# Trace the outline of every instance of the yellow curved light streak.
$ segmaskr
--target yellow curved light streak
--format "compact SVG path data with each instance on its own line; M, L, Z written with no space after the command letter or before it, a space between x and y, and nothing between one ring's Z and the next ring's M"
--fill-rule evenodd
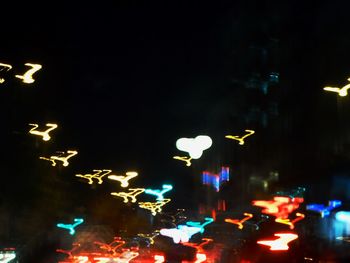
M62 154L58 155L54 155L49 157L50 158L44 157L39 157L39 159L47 160L52 162L52 166L56 166L56 161L61 161L65 167L69 165L68 159L78 154L78 152L73 150L67 150L67 152L65 152L69 155L65 156L61 156L65 153L63 152L58 152Z
M294 220L291 221L288 217L287 219L277 218L276 217L275 222L288 225L290 226L290 229L294 229L295 225L293 224L305 218L305 215L301 213L296 213L296 217L297 216Z
M180 160L180 161L184 161L186 164L186 166L191 166L191 162L192 158L190 157L183 156L185 157L178 156L174 156L173 159Z
M93 179L96 179L98 184L102 184L103 182L102 178L108 174L112 172L112 170L93 170L94 174L77 174L74 176L89 180L88 181L88 184L93 184Z
M39 64L26 63L25 65L31 67L31 68L22 75L15 75L15 77L16 77L23 80L23 83L25 83L29 84L34 82L35 80L33 78L33 74L42 68L43 67Z
M145 188L128 188L129 192L112 192L111 195L118 196L118 197L122 197L124 199L123 201L124 203L128 203L130 197L131 202L135 203L137 200L136 201L136 196L144 192L145 190Z
M151 211L152 215L154 216L158 213L162 211L162 207L166 204L172 200L170 199L165 199L155 202L140 202L138 203L140 208L146 209Z
M109 174L108 179L113 180L119 181L121 183L121 187L125 188L125 187L129 186L129 182L128 182L130 179L135 177L138 176L138 173L133 171L129 171L131 172L126 172L126 176L114 175L110 175Z
M152 233L148 234L144 234L140 233L136 235L144 238L145 238L149 240L151 245L153 245L155 243L154 238L160 234L159 230L157 230Z
M1 72L5 67L7 72L8 71L12 69L12 66L8 64L0 63L0 67L2 67L0 70ZM5 82L5 79L0 77L0 84Z
M252 218L253 216L252 214L248 213L244 213L244 214L246 217L241 220L235 219L225 219L225 223L226 222L234 224L237 224L239 229L243 229L243 223L248 220Z
M226 135L225 138L231 139L239 141L240 146L241 145L244 145L244 139L249 136L250 136L256 132L253 130L246 130L244 131L248 133L247 134L241 137L237 136L230 135Z
M44 137L42 139L45 141L49 141L51 138L49 134L49 132L50 132L58 127L58 125L57 124L47 123L46 126L51 128L49 128L44 131L40 131L36 130L39 126L38 124L30 124L28 125L35 126L29 130L29 133L35 135Z
M350 84L348 84L342 87L343 88L333 87L326 87L322 88L326 91L329 91L338 93L339 96L344 97L348 95L348 89L350 89ZM350 81L350 78L346 79L349 81Z

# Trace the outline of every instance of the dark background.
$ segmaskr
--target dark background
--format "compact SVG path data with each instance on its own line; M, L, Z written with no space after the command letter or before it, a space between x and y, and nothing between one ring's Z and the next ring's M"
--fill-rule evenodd
M339 176L347 182L349 174L349 97L339 98L336 94L322 91L323 86L344 86L349 76L349 5L344 1L335 2L277 1L217 1L213 2L141 1L88 2L76 6L65 4L4 8L2 14L0 62L13 65L12 71L2 73L7 81L0 86L1 142L2 148L1 171L2 187L0 198L3 215L3 239L20 239L36 231L38 225L50 227L63 217L67 219L78 214L90 216L89 221L109 224L122 228L123 221L117 222L125 208L117 201L108 196L115 186L109 182L93 188L75 179L74 173L87 173L94 169L109 169L121 173L130 170L139 171L139 177L134 180L134 186L160 188L163 183L174 184L172 208L183 207L196 210L199 197L200 172L207 169L215 171L222 165L231 166L232 175L243 180L235 182L231 179L231 187L245 192L244 180L252 174L266 174L272 170L280 171L279 187L307 186L310 200L326 202L330 197L349 198L346 190L338 190L335 181ZM189 168L171 158L179 154L174 145L179 137L194 137L200 134L211 135L214 145ZM28 123L58 122L59 128L52 133L53 139L47 143L27 134ZM80 153L71 159L70 167L51 167L49 163L38 159L59 150L76 149ZM267 95L246 86L256 73L263 82L271 72L279 72L279 83L270 88ZM25 71L26 62L43 64L43 68L35 74L36 81L30 85L23 84L13 76ZM242 134L245 128L257 131L244 148L223 137L228 134ZM267 112L268 122L262 125L259 116L249 120L250 105L258 105L262 113ZM270 115L270 105L276 105L278 111Z

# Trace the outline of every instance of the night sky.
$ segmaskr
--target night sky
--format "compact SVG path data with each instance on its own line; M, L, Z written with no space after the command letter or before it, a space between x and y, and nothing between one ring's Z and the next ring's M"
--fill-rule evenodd
M2 181L5 186L1 202L31 207L35 199L41 196L36 192L40 187L55 187L55 181L48 186L42 176L60 176L70 191L76 191L78 196L72 197L80 205L86 205L84 198L95 199L88 186L75 181L74 174L101 168L122 172L135 169L140 175L134 182L139 186L145 185L160 189L161 183L173 183L175 187L172 197L179 206L191 206L191 194L186 194L198 183L200 171L216 168L221 165L234 165L238 152L230 153L233 143L225 141L224 135L250 128L259 129L245 155L252 154L252 163L267 170L279 169L283 182L287 184L312 184L313 180L327 180L327 174L334 170L348 170L349 157L339 156L326 150L335 148L326 142L350 129L347 117L337 114L339 107L349 110L349 103L339 102L335 94L325 94L321 89L326 85L345 85L350 69L349 4L326 1L311 4L300 1L216 1L209 4L204 2L152 1L124 1L85 3L81 6L65 5L45 7L45 12L35 7L3 10L4 15L1 29L0 62L12 64L14 71L6 73L7 81L0 87L0 105L2 120ZM234 79L244 79L247 73L256 68L280 73L278 97L280 112L276 120L272 120L267 128L244 126L235 113L241 104L246 107L250 101L241 102L236 95L242 87L232 84ZM200 134L210 135L214 141L213 150L208 152L189 169L171 158L179 153L174 146L179 137L194 137ZM70 148L80 152L67 168L51 168L48 163L38 160L38 156ZM59 126L52 141L46 144L27 134L28 123L57 122ZM247 47L254 45L267 46L272 40L278 47L274 60L262 65L258 61L254 64L247 53ZM12 74L24 71L26 62L43 64L43 68L35 75L36 82L28 87L20 83ZM286 117L290 126L279 133L271 134L282 122ZM25 194L29 203L22 203ZM102 190L97 195L102 198Z

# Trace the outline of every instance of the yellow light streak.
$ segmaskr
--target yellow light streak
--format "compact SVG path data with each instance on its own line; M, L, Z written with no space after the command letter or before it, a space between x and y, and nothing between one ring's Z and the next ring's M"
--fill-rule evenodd
M153 233L147 234L141 234L143 233L136 234L140 237L142 237L149 240L150 244L153 245L155 243L154 238L160 234L160 231L158 230L154 231Z
M65 156L61 156L65 154L65 152L59 152L57 152L61 154L57 155L53 155L48 158L46 157L39 157L39 159L47 160L52 162L52 166L56 166L56 161L61 161L65 167L69 165L68 159L78 154L78 152L73 150L67 150L66 154L67 153L69 155Z
M1 72L5 67L7 72L8 71L12 69L12 66L8 64L0 63L0 67L2 67L0 70ZM0 77L0 84L5 82L5 79Z
M185 157L178 156L174 156L173 159L180 160L180 161L184 161L186 164L186 166L191 166L191 162L192 158L190 157L183 156Z
M225 219L225 223L226 222L234 224L237 224L239 229L243 229L243 223L248 220L252 218L253 216L252 214L248 213L244 213L244 216L247 216L241 220L235 219Z
M343 88L333 87L328 87L328 86L323 88L324 90L338 93L339 96L344 97L348 95L348 94L347 90L350 89L350 84L348 84L342 87ZM350 81L350 78L346 79L349 81Z
M138 176L138 173L133 171L129 171L131 172L126 172L126 176L114 175L110 175L109 174L108 179L113 180L119 181L121 183L121 187L125 188L125 187L129 186L129 182L128 182L130 179L135 177Z
M288 225L290 226L290 229L294 229L295 225L293 224L305 218L305 215L301 213L296 213L297 218L291 221L288 217L287 219L277 218L276 217L275 222Z
M30 67L32 68L27 71L26 71L24 75L15 75L15 77L16 77L23 80L23 83L25 83L29 84L34 82L35 81L32 76L33 76L34 73L42 68L43 67L39 64L26 63L25 65Z
M40 131L36 130L39 126L38 124L28 124L31 126L35 126L29 130L29 133L35 135L44 137L42 139L45 141L49 141L51 138L49 134L49 132L50 132L58 127L58 125L57 124L47 123L46 126L51 128L49 128L44 131Z
M155 202L140 202L138 203L140 208L146 209L151 211L152 215L154 216L158 213L162 211L162 207L166 204L172 200L170 199L165 199Z
M74 176L89 180L88 181L88 184L93 184L93 179L96 179L98 184L102 184L103 182L102 178L108 174L112 172L112 170L107 170L103 169L105 170L93 170L94 174L77 174Z
M137 201L136 196L144 192L145 190L145 188L128 188L129 192L112 192L111 195L118 196L118 197L122 197L124 199L123 201L124 203L128 203L129 201L128 197L129 198L131 199L131 202L135 203Z
M241 137L237 136L230 135L226 135L225 138L231 139L239 141L239 143L240 145L244 145L244 139L249 136L250 136L256 132L252 130L246 130L244 131L248 133L247 134Z

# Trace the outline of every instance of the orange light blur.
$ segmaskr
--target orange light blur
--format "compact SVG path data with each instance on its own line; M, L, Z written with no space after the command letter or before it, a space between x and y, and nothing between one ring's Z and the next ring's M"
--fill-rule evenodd
M255 206L265 207L266 208L262 210L262 213L273 215L277 218L285 219L288 218L290 213L291 213L299 207L299 204L303 202L305 200L301 197L297 197L293 198L288 197L276 196L271 200L256 200L251 203Z
M236 219L228 219L230 218L225 219L225 223L226 222L234 224L237 224L239 229L243 229L243 223L248 220L252 218L253 216L252 214L248 213L244 213L244 217L245 215L246 217L240 220Z
M285 224L290 226L290 229L294 229L295 225L294 224L299 221L305 218L305 215L301 213L296 213L296 215L297 217L293 220L291 222L289 218L286 219L278 218L275 219L275 222Z

